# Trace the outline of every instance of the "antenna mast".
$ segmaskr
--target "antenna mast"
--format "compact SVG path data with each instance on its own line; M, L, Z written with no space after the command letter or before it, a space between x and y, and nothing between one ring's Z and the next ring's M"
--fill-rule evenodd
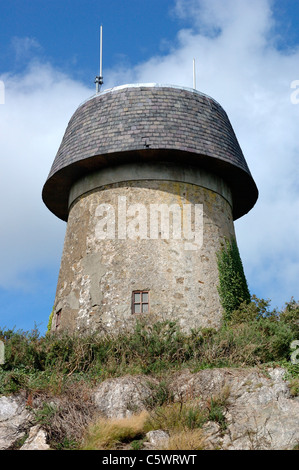
M195 62L195 58L193 58L193 88L196 89L196 73Z
M98 93L100 91L100 87L103 83L102 66L102 24L100 27L100 75L95 78L96 89L96 93Z

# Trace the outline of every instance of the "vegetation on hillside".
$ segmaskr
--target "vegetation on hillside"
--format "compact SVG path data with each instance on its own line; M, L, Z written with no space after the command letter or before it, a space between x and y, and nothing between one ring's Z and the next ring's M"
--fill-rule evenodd
M291 343L299 338L299 304L293 299L280 311L270 309L269 302L253 296L251 300L242 302L237 309L231 311L230 316L217 331L213 329L193 330L190 335L184 334L175 322L161 321L153 324L137 321L135 329L132 333L116 337L110 336L102 337L95 335L86 336L47 334L42 337L36 329L28 332L0 329L0 338L5 344L5 363L0 368L0 394L22 393L27 399L27 405L35 411L36 420L47 430L53 448L70 448L82 445L84 433L94 414L89 392L93 386L107 378L139 373L155 376L166 383L168 374L187 367L194 372L204 368L223 367L240 367L275 364L285 366L292 377L292 394L299 394L299 365L290 362ZM137 418L136 433L132 432L129 439L138 447L146 429L155 428L159 416L166 420L171 416L174 424L179 405L172 403L166 387L160 386L151 413L145 418ZM200 429L211 410L206 408L199 413L198 408L185 404L180 408L180 420L200 445ZM222 411L214 399L214 417L221 422ZM59 397L60 404L57 408L44 403L51 401L51 397ZM112 442L105 444L101 441L105 449L114 446ZM85 440L85 445L89 448L90 442Z

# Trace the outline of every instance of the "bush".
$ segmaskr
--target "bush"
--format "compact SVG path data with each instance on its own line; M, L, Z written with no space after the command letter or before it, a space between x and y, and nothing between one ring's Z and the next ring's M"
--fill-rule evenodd
M295 333L297 337L296 339L299 339L299 302L294 300L292 297L291 301L286 303L284 309L281 313L280 318L281 321L291 326L292 329Z
M264 363L272 361L281 361L289 359L290 351L290 345L293 340L298 338L298 326L297 319L299 319L299 311L298 304L293 301L286 304L286 307L281 313L275 309L271 311L268 306L270 302L253 296L250 303L243 302L238 309L232 312L229 327L236 331L240 340L243 335L242 341L245 347L250 344L252 347L252 354L259 362Z
M290 343L299 338L299 306L294 300L289 301L281 312L270 309L269 302L253 296L250 302L245 301L232 311L230 319L225 322L219 330L209 329L195 330L189 335L183 334L175 322L162 321L152 324L137 321L134 333L117 337L81 336L63 334L59 335L51 334L41 337L36 329L31 332L0 330L0 338L5 344L5 363L0 369L0 394L11 393L23 390L29 393L44 391L55 394L63 393L64 388L70 383L81 379L93 383L109 377L127 374L161 374L166 371L187 366L193 370L209 367L229 367L259 364L276 361L290 361ZM156 392L156 400L162 403L167 397L167 386L163 387Z

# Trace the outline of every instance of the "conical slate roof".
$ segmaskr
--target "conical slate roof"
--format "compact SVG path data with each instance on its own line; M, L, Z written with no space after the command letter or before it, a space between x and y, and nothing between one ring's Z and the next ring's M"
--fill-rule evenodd
M167 85L141 84L116 87L95 95L79 106L70 120L43 190L42 197L47 207L57 216L63 220L68 219L68 202L69 192L73 183L88 173L120 163L139 162L171 162L201 167L219 175L228 183L232 191L234 220L240 217L253 208L258 196L258 191L227 115L223 109L214 99L195 90Z

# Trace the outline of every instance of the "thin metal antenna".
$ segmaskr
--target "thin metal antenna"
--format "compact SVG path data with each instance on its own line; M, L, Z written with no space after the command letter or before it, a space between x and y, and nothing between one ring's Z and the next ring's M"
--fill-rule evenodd
M193 58L193 88L196 89L196 73L195 62L195 58Z
M104 82L103 83L102 66L102 24L100 27L100 75L95 78L96 89L96 93L99 93L100 89L100 87Z

